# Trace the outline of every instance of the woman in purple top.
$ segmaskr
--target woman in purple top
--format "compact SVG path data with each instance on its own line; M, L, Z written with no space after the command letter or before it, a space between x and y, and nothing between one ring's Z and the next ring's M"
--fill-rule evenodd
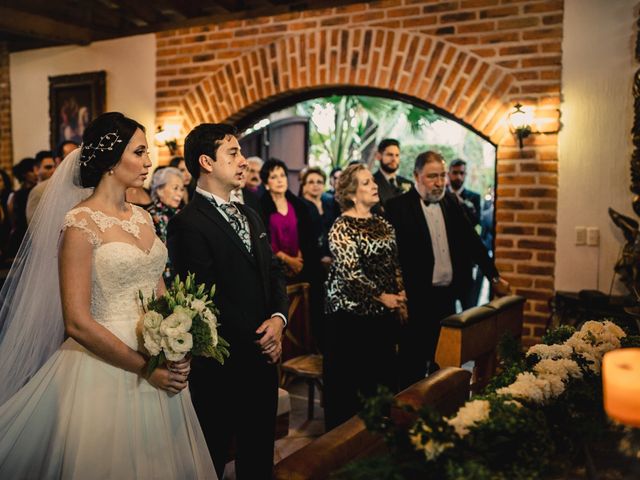
M266 192L261 199L264 221L268 231L273 252L282 263L289 282L299 281L308 279L311 271L319 261L318 247L314 245L310 216L307 208L302 201L288 190L288 169L284 162L272 158L265 162L261 168L260 175Z

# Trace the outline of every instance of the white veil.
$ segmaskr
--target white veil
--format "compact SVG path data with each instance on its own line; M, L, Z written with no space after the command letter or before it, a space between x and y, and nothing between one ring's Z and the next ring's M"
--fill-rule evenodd
M64 329L61 306L58 273L58 250L60 234L65 215L69 210L92 193L93 189L80 187L80 147L69 154L56 170L51 178L32 219L4 285L0 291L0 406L4 403L29 380L57 349L64 339Z

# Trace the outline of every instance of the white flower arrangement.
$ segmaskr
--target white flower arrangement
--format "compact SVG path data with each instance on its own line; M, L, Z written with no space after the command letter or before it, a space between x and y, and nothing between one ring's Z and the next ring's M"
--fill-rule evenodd
M599 374L602 358L606 352L620 347L622 338L627 336L620 327L609 321L598 322L590 320L562 344L550 345L539 344L532 347L526 353L527 358L535 355L540 359L530 371L521 372L510 385L498 389L494 392L500 397L504 397L504 404L512 404L519 408L523 406L521 402L533 405L545 405L557 398L565 392L568 382L574 379L581 379L588 373ZM462 439L483 422L491 418L491 403L487 400L475 399L467 402L459 410L455 416L444 420L453 427L458 437ZM443 442L438 443L433 439L430 427L419 420L410 433L410 440L416 450L423 451L428 461L435 459L451 445ZM575 360L575 356L582 358L587 363L585 367Z
M473 400L468 402L462 407L460 408L455 416L446 420L447 423L452 426L460 438L462 438L468 434L471 427L489 418L490 410L490 403L486 400Z
M198 356L212 357L221 363L229 356L228 343L218 335L218 326L215 306L211 299L216 291L213 286L210 292L204 293L204 285L195 286L194 277L191 273L183 284L177 276L169 290L160 298L153 297L145 304L144 297L140 291L139 295L145 312L139 325L144 348L150 357L149 372L166 361L180 361L189 353Z

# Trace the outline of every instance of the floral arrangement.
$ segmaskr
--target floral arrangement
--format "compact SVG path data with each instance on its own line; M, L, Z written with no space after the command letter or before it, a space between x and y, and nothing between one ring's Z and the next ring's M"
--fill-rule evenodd
M389 413L393 401L390 392L381 390L380 396L367 401L362 416L369 429L383 434L390 449L389 456L364 460L350 465L339 474L337 478L354 480L368 478L387 479L536 479L566 471L583 451L585 442L600 440L617 429L607 421L602 404L601 362L605 353L613 349L640 344L639 337L628 336L618 325L610 321L588 321L578 330L565 325L545 336L542 344L534 345L523 355L513 338L504 338L501 347L502 373L495 378L482 394L471 399L451 417L444 417L428 407L418 412L415 423L407 430L396 427Z
M154 296L146 303L143 294L139 291L139 296L144 312L139 325L139 333L141 334L145 351L150 356L149 373L167 361L180 361L188 354L213 358L222 364L229 355L229 343L218 335L217 310L212 300L215 293L215 285L205 294L205 284L195 286L194 274L189 274L183 283L177 275L165 294L158 298Z

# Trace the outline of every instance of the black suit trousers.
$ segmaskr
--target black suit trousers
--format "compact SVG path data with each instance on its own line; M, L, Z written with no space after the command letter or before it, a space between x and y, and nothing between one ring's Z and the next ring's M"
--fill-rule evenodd
M435 365L435 353L440 331L440 321L444 318L455 313L455 293L451 287L433 287L423 301L413 303L409 296L409 322L400 328L398 347L398 360L399 368L398 383L401 390L426 377L428 364Z
M221 478L226 464L230 459L229 455L231 446L235 441L236 453L235 457L236 477L240 480L268 480L272 478L278 381L276 367L267 363L264 356L260 354L254 345L238 347L237 343L231 345L231 355L222 366L213 359L196 358L192 362L192 368L189 385L193 401L218 477Z

